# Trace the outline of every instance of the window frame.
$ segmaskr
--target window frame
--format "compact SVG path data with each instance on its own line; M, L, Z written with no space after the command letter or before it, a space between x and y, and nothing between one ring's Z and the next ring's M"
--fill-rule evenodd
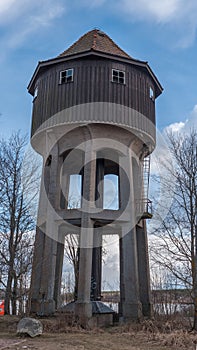
M112 82L115 83L121 84L125 85L125 80L126 82L125 75L125 71L114 68L112 68ZM114 80L115 75L117 78L117 80ZM123 74L123 77L120 76L120 73ZM117 74L116 76L114 73L115 71ZM122 79L123 79L123 81L119 81Z
M63 70L59 72L59 83L60 85L65 84L72 82L73 82L74 78L74 68L70 68ZM72 72L71 75L67 74L70 70ZM63 76L63 73L65 73L65 76ZM71 79L68 78L72 77L71 78Z

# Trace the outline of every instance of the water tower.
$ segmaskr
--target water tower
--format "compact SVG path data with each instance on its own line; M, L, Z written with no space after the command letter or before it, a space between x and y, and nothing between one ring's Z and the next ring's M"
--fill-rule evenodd
M110 37L100 30L95 29L88 32L56 58L39 62L28 87L28 91L33 97L33 105L31 142L33 147L43 158L43 167L31 286L31 312L44 315L53 314L60 304L61 282L65 236L69 234L79 236L79 260L77 298L74 308L75 315L79 318L81 323L86 323L93 317L92 301L100 301L101 294L102 235L119 235L120 269L120 297L119 314L125 321L138 319L143 316L149 317L151 313L150 288L146 224L146 219L151 217L151 204L148 199L149 165L149 156L155 147L155 99L162 93L162 87L147 62L135 59L122 50ZM71 197L77 191L79 197Z

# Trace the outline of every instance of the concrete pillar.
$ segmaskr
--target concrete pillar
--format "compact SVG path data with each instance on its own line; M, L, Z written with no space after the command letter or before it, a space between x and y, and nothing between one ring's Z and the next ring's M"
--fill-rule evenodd
M55 276L56 260L57 242L50 238L51 237L46 236L45 239L44 251L43 258L42 271L41 273L42 277L40 289L41 301L41 309L39 314L42 316L45 315L50 315L54 313L55 311L54 289Z
M91 300L92 300L96 301L101 300L101 288L102 268L102 235L95 228L93 244L94 248L93 249L92 268L91 288Z
M152 305L151 301L150 284L149 260L148 253L148 243L147 238L146 223L144 219L141 226L137 225L136 228L137 239L138 257L138 266L139 280L140 296L140 300L142 304L142 310L143 316L150 318L152 315Z
M80 322L83 326L87 326L89 320L92 316L92 305L90 299L91 285L92 263L93 238L94 228L94 224L91 218L91 209L95 208L95 195L96 173L96 155L93 149L93 142L91 141L86 142L84 171L83 182L82 214L81 223L80 239L79 268L78 295L77 301L75 305L75 313L78 317Z
M121 275L120 282L120 292L121 296L120 299L121 303L120 308L122 315L124 321L137 320L142 317L142 308L140 300L139 287L138 266L137 247L135 215L133 182L132 169L132 158L129 151L128 154L120 158L120 188L121 210L123 210L123 216L126 222L122 224L122 231L120 237L120 271Z
M35 241L34 248L34 253L32 271L31 281L31 285L30 310L31 313L41 313L40 309L42 300L41 289L42 278L43 254L45 245L46 231L46 226L47 204L47 200L46 190L48 193L49 174L47 174L46 183L44 178L45 170L44 168L42 175L40 189L40 195L38 215L37 221Z
M91 300L101 300L101 283L102 275L101 277L102 271L102 235L99 230L94 229L93 246L93 250L92 267L91 290ZM103 205L104 197L103 199L104 183L104 159L100 158L98 158L96 162L96 199L95 197L96 203L96 207L102 209L103 211Z
M120 254L120 259L121 269L120 267L121 275L120 287L121 299L121 308L122 314L124 321L135 320L139 320L142 315L142 308L140 300L139 287L138 271L137 264L137 256L136 237L136 233L135 228L129 232L121 238L120 249L121 249Z
M61 305L60 297L61 293L61 286L62 276L62 272L64 257L64 248L65 236L64 231L61 230L61 226L59 229L59 232L57 245L56 264L55 277L54 296L56 310L57 309L62 306Z
M38 226L36 229L36 233L34 249L34 254L32 270L31 283L31 293L30 300L31 304L30 311L32 313L39 313L40 311L40 305L42 297L40 293L42 274L41 276L43 257L43 253L45 241L45 232L43 232Z
M103 209L103 203L104 197L103 199L104 183L104 161L102 158L98 158L96 164L97 164L96 173L96 207L99 208Z
M34 254L34 264L31 287L33 292L32 295L31 311L41 315L49 315L55 313L55 303L54 296L55 278L58 234L58 226L56 223L56 215L57 201L60 197L56 195L59 189L58 184L58 168L59 164L58 147L56 143L50 155L50 162L45 164L41 183L41 188L38 217L38 226L35 243L36 247ZM36 304L34 301L34 297L37 293ZM33 284L37 285L35 290Z

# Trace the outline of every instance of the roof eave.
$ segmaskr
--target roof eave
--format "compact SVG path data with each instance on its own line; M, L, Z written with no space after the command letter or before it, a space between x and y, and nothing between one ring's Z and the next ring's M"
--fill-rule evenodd
M150 67L147 61L142 61L135 59L131 57L129 58L121 56L108 53L106 53L96 50L91 49L91 50L86 51L74 54L64 56L60 56L44 61L39 61L38 64L30 81L27 88L29 93L34 96L34 82L40 70L41 69L48 66L66 61L84 57L91 55L99 56L101 57L108 58L112 58L112 57L122 62L129 63L135 65L139 67L146 68L149 73L151 76L157 87L157 91L156 96L157 97L162 93L163 89L157 78Z

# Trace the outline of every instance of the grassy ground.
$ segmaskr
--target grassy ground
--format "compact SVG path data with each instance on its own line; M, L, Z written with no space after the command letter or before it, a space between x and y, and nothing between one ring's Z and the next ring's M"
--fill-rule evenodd
M183 349L196 350L197 339L197 335L180 329L176 329L172 323L168 322L163 322L159 328L158 322L146 321L139 325L136 324L113 327L105 329L95 329L90 331L84 330L76 326L66 326L64 317L48 319L41 319L44 326L44 332L42 336L35 338L20 338L16 336L16 326L18 322L18 318L5 316L0 318L0 349L33 350L81 350L164 350Z

